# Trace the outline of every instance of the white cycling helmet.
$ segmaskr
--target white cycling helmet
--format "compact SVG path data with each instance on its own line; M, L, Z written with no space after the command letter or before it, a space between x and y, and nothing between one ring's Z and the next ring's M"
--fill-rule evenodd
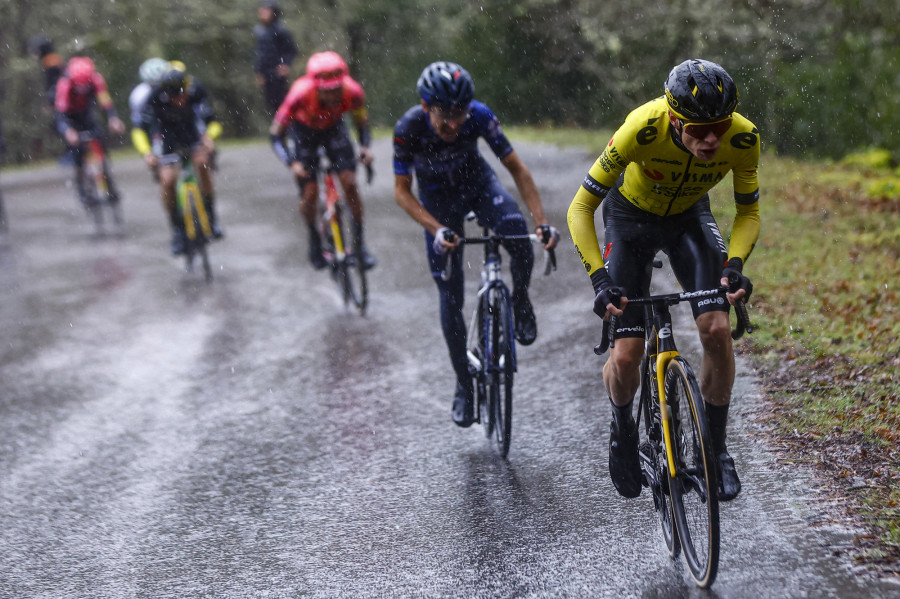
M139 69L139 75L142 81L153 86L158 85L163 77L172 67L169 62L161 58L155 57L147 60L142 63Z

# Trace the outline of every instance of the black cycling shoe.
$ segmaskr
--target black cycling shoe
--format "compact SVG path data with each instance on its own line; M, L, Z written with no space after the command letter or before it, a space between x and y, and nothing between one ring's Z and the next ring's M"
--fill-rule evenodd
M613 483L620 495L627 498L634 498L640 495L642 486L642 475L638 453L638 440L634 420L629 417L620 431L615 419L611 422L610 429L609 458L609 471Z
M718 474L719 479L717 493L719 501L729 501L735 498L741 492L741 483L735 469L734 460L725 450L717 456Z
M225 236L224 231L219 225L214 223L210 223L211 234L214 239L221 239Z
M323 255L320 247L313 247L311 246L309 250L309 260L313 267L317 270L322 270L328 266L328 262Z
M175 229L173 232L170 248L172 255L177 256L185 253L186 249L186 235L184 231L180 229Z
M464 428L471 426L474 421L474 392L466 390L461 384L457 383L457 387L452 406L452 418L455 424Z
M515 333L516 340L523 346L531 345L535 341L537 334L537 328L536 319L531 302L527 295L523 293L513 299L514 307Z
M361 262L363 270L369 270L374 268L377 264L377 259L370 253L365 245L362 245L362 250L358 253L361 255L362 261Z

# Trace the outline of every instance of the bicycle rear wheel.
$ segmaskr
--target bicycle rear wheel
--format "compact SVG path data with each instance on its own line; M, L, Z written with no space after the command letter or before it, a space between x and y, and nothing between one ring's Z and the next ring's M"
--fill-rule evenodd
M649 368L646 356L641 367L642 376L641 397L640 402L646 438L640 445L639 452L643 473L651 491L654 502L654 507L658 515L667 549L672 558L677 558L681 550L674 517L670 492L668 463L662 438L661 417L658 401L654 392L656 380Z
M672 501L679 537L692 577L699 587L708 588L713 582L717 574L720 544L719 511L715 463L703 401L695 376L689 364L683 358L679 357L671 361L667 367L665 377L666 402L670 405L672 414L672 441L676 470L676 476L671 485Z
M490 374L489 408L493 417L495 437L502 457L507 457L510 448L512 423L512 400L514 367L512 339L512 321L508 298L499 290L495 290L491 295L490 309L492 314L490 333L491 337Z

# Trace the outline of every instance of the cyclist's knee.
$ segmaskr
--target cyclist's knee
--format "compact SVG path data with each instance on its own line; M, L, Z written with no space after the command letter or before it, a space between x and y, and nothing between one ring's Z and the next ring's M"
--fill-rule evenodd
M641 343L630 343L633 339L618 339L611 351L608 362L611 368L616 372L623 373L635 370L639 367L643 353L642 348L643 344L642 340L637 340Z
M731 330L730 323L727 312L711 312L700 315L696 320L702 345L709 351L709 348L714 348L719 350L730 348L731 344Z

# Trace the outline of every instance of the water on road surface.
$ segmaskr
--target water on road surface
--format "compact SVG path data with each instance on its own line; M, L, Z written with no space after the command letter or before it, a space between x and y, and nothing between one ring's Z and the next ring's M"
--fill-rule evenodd
M210 247L215 279L211 285L167 254L169 234L154 184L138 159L117 159L112 168L124 193L125 236L95 238L61 166L1 175L10 228L0 248L0 598L327 597L896 597L900 587L855 577L832 547L852 534L814 525L817 510L803 473L773 469L773 457L751 432L747 409L761 401L748 366L741 364L729 441L745 486L740 498L722 506L722 553L719 578L710 592L696 590L682 561L667 556L648 492L633 501L618 497L607 476L609 406L598 374L603 361L591 352L601 330L591 308L591 289L566 233L565 209L594 157L549 146L517 144L536 179L552 222L564 232L559 270L546 279L536 271L531 291L539 322L538 342L520 350L510 459L501 460L479 426L460 430L449 420L453 378L439 326L436 289L428 273L421 231L393 202L389 141L380 139L375 145L377 175L373 186L363 185L369 244L380 264L371 274L371 307L366 318L344 311L332 280L306 263L306 230L297 213L296 191L287 171L264 145L223 149L217 176L219 212L228 237ZM480 254L470 250L467 298L471 307ZM684 350L696 345L690 323L681 319L679 339Z

